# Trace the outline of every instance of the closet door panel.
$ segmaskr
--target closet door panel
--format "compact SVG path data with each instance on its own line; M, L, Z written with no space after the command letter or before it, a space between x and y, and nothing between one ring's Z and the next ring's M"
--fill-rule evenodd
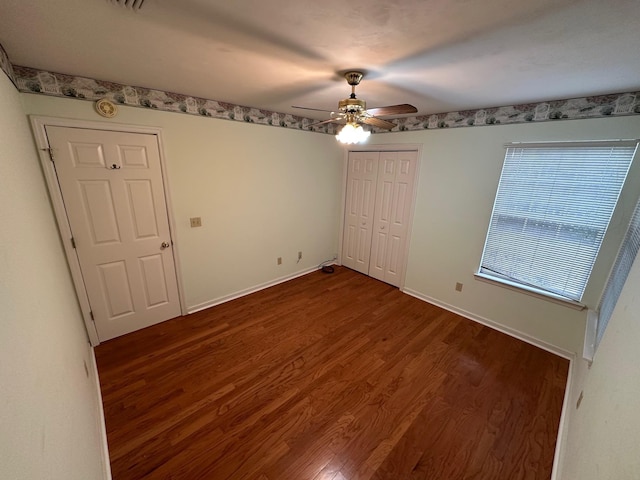
M342 264L362 273L369 274L369 269L375 207L375 194L378 166L379 152L352 152L349 154L345 213Z
M384 271L381 280L399 287L404 277L404 269L406 261L410 217L417 164L417 152L395 152L395 163L393 187L393 192L391 196L391 215L387 226L389 239L386 245Z
M375 233L372 238L371 251L371 259L369 275L380 280L385 281L385 274L387 263L390 228L393 215L394 202L393 201L395 179L397 166L397 156L398 152L381 152L380 156L377 186L376 192L375 216L373 229Z

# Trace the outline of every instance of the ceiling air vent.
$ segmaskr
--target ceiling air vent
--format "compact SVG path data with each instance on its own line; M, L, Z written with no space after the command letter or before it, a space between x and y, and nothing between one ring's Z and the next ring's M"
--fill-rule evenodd
M134 10L139 10L141 9L144 2L144 0L107 0L111 3L115 4Z

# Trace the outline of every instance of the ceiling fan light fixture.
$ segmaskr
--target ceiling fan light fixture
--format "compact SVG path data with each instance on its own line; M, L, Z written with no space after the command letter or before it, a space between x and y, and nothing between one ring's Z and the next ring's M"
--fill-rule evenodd
M356 123L347 123L340 131L336 136L336 139L340 142L346 144L350 144L361 143L365 141L370 135L370 131L364 130L361 126Z
M331 112L331 118L312 124L312 126L331 123L337 120L344 120L348 124L335 136L341 143L359 143L365 141L371 132L365 131L359 124L363 123L377 128L392 131L398 124L378 117L382 116L397 115L418 112L415 106L408 104L403 104L378 107L367 110L366 101L356 98L355 88L363 78L363 72L357 71L347 71L344 76L352 91L349 97L338 102L338 112ZM294 106L291 108L298 108L314 110L320 109Z

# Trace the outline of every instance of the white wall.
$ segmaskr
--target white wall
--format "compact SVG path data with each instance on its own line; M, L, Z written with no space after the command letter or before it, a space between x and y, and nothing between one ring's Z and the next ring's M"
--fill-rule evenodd
M56 480L91 480L104 478L98 397L91 352L73 288L29 127L20 102L20 96L5 75L0 73L0 478L15 480L51 479Z
M640 259L636 259L590 369L585 361L576 362L572 389L568 407L570 413L560 479L600 480L604 479L627 480L637 480L640 476L640 364L638 356L640 347ZM581 391L584 395L580 407L575 409Z
M118 117L107 122L162 127L170 187L177 230L177 243L187 307L201 307L238 292L313 268L337 253L341 207L341 185L344 154L332 136L294 130L129 107L120 107ZM104 120L95 113L92 102L23 94L26 113L96 121ZM202 216L202 228L190 228L189 217ZM298 251L303 251L303 259L296 264ZM276 265L277 257L283 257L283 265Z
M478 268L504 156L504 144L509 142L532 141L587 140L620 138L637 138L640 131L640 116L511 125L448 129L380 134L371 136L369 144L389 144L412 143L423 144L416 205L405 288L419 295L486 319L569 352L581 352L586 313L474 279L474 274ZM622 213L630 215L640 190L640 162L636 162L621 200L622 207L614 217L584 299L591 307L596 305L625 228ZM463 292L455 292L455 282L464 283Z

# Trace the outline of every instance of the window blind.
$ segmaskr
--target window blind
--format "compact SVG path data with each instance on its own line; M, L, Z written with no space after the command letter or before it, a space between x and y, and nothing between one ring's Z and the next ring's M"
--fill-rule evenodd
M610 142L561 143L509 145L507 149L481 262L480 273L495 279L534 289L574 301L580 301L637 147L637 141L616 141Z
M595 348L599 345L625 283L634 261L640 248L640 200L636 205L631 221L613 267L604 290L598 309L598 317L597 324Z

